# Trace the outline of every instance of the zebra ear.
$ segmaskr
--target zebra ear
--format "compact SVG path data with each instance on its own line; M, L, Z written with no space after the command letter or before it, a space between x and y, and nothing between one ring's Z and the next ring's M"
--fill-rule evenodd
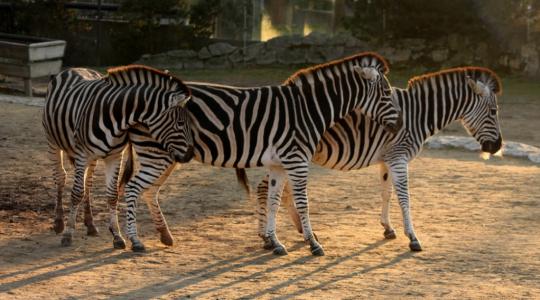
M378 71L375 68L367 67L353 66L354 70L363 78L368 80L373 81L377 79L379 74L378 75Z
M477 94L484 97L488 96L490 91L489 90L488 86L487 86L480 81L475 81L469 77L468 79L467 77L467 83L472 90Z
M191 98L191 95L181 94L173 97L172 105L170 106L179 106L183 108L184 108L187 103Z

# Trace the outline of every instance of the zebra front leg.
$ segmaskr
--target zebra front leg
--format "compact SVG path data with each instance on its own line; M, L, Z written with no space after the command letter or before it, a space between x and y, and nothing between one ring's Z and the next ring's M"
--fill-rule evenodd
M310 245L311 254L318 256L323 256L324 252L323 248L319 243L312 230L309 217L309 211L307 191L308 170L309 171L308 163L303 163L299 164L298 163L287 166L287 172L289 183L291 186L294 202L302 224L303 233L305 241Z
M408 165L406 161L400 161L395 163L390 163L389 167L391 171L391 175L398 200L402 213L404 226L404 230L406 235L410 240L409 248L413 251L421 251L422 249L420 241L416 237L412 220L410 213L410 206L408 186Z
M175 164L171 162L166 162L170 164L170 165L164 172L160 177L148 190L143 193L143 197L148 207L152 217L156 229L160 234L160 240L163 244L168 246L172 246L174 242L173 238L166 221L159 204L159 193L160 189L166 180L175 168Z
M126 234L132 244L132 250L138 252L145 251L145 247L138 237L136 222L136 209L137 201L140 195L153 185L160 180L165 180L165 178L161 179L162 175L165 174L166 170L170 168L172 163L165 161L152 160L152 164L149 165L142 163L143 157L142 153L139 157L141 168L135 176L130 179L125 188L125 195L127 206L127 225Z
M384 231L384 237L387 239L395 239L396 237L395 231L391 223L389 216L390 201L392 193L392 180L391 176L387 167L384 163L381 163L380 166L381 194L382 202L382 208L380 221L385 230Z
M117 209L119 194L119 184L118 179L122 162L122 154L117 154L119 155L109 156L105 160L106 194L107 201L109 208L109 230L113 237L113 247L116 249L126 249L126 244L121 234L118 219L118 209Z
M49 149L48 154L51 161L51 167L52 165L54 179L57 191L56 197L55 208L55 215L53 229L58 234L64 231L64 212L62 200L66 177L66 172L64 168L63 161L63 157L62 150L59 149L50 145L49 144Z
M84 196L85 192L84 188L85 186L85 178L87 167L86 160L82 159L76 159L74 165L74 179L73 186L71 194L70 210L67 223L67 227L64 233L61 241L61 245L65 247L72 245L73 233L74 233L78 208Z
M92 198L91 193L93 182L93 176L97 161L94 160L90 162L86 172L85 187L85 196L83 200L84 208L84 223L87 228L87 236L98 236L98 230L94 223L92 209L91 207L92 203Z
M268 180L269 184L268 189L268 196L266 204L267 217L266 220L266 228L264 238L265 243L264 248L267 249L273 249L273 253L277 255L286 255L287 253L285 246L278 240L276 233L276 218L280 203L281 195L283 188L284 182L286 178L286 174L282 168L271 168L269 173Z

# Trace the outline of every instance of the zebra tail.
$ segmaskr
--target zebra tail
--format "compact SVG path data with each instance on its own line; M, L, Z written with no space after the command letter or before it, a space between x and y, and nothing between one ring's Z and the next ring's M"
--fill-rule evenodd
M245 169L241 169L237 168L235 169L238 183L240 184L246 193L248 199L251 199L251 191L248 178Z
M120 189L122 192L121 194L123 195L123 191L125 186L127 183L131 178L133 174L133 148L131 143L129 143L126 150L126 154L127 158L122 176L122 178L120 181Z

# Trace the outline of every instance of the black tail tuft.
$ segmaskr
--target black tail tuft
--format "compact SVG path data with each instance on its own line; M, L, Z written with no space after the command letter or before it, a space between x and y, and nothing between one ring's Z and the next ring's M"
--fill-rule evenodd
M247 196L249 200L251 196L251 192L248 178L245 169L241 169L237 168L235 169L238 183L242 186L245 191L247 195Z

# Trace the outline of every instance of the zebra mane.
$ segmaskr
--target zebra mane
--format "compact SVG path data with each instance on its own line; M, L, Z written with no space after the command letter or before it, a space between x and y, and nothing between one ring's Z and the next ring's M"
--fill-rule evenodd
M389 71L388 62L383 57L378 54L374 52L363 52L342 59L336 60L306 68L297 71L284 82L285 85L292 85L299 78L308 74L311 74L323 69L330 68L335 66L353 61L358 61L359 66L368 67L373 67L378 69L381 73L385 74Z
M471 66L467 67L461 67L443 70L438 72L430 73L418 76L412 78L408 81L407 90L415 86L415 85L419 85L431 78L441 76L458 73L470 78L476 81L480 81L484 84L488 86L495 94L500 95L502 94L502 87L501 80L497 74L493 71L487 68L481 67L474 67Z
M107 80L113 84L120 85L135 85L145 83L149 83L156 84L163 88L178 87L187 91L190 91L185 84L180 79L169 73L148 66L132 64L134 65L130 65L117 67L107 69L107 74L104 79Z

